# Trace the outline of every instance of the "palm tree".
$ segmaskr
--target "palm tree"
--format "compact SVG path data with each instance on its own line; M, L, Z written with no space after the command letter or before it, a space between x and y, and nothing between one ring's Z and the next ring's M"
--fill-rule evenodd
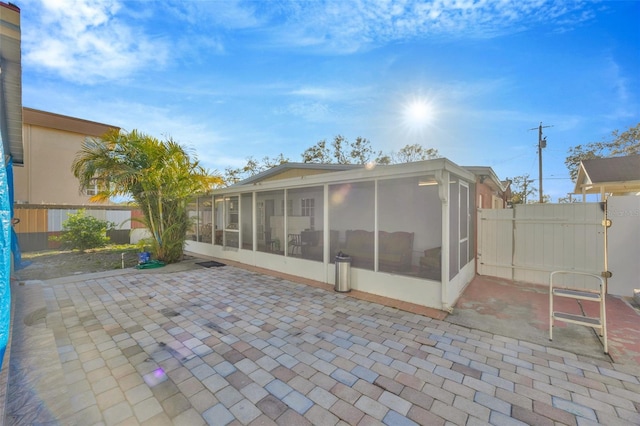
M142 210L144 215L143 222L152 235L152 250L158 259L167 263L177 262L182 258L189 222L187 206L194 196L208 192L223 181L220 176L214 175L200 165L196 158L192 159L187 150L171 139L162 141L134 130L128 133L120 130L112 130L99 138L86 138L72 165L72 172L79 180L82 189L98 184L98 193L89 200L95 202L103 202L117 196L130 196Z

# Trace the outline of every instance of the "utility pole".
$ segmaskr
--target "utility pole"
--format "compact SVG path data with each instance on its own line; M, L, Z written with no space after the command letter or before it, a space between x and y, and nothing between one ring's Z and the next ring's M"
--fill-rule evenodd
M531 130L538 130L538 146L539 168L539 202L543 204L543 189L542 168L542 149L546 147L546 137L543 138L542 133L542 128L554 127L552 126L543 126L541 121L539 127L530 129Z

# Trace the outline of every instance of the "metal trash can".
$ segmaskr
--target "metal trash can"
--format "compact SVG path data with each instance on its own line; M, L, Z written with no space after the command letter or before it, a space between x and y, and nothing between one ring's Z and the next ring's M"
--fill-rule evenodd
M351 292L351 257L339 251L335 258L335 283L334 290L337 292Z

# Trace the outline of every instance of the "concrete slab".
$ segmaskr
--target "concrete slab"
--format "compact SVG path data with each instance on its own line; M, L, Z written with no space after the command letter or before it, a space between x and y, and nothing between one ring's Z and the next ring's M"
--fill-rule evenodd
M508 280L493 277L477 276L469 285L446 320L451 323L531 342L602 360L626 364L634 363L640 366L640 315L632 305L632 300L608 296L606 300L608 332L609 355L604 354L602 342L594 329L587 327L559 322L554 323L553 341L549 341L549 304L548 287L539 285L512 282ZM581 314L585 312L591 316L597 316L597 303L556 298L556 306L560 311Z

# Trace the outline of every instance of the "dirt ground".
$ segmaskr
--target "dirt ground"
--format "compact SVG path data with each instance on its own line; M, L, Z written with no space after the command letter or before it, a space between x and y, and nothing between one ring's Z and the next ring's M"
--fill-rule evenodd
M98 272L116 269L127 268L133 267L138 264L138 249L134 245L112 246L104 248L92 250L83 253L79 251L57 251L53 250L21 253L23 263L31 262L28 266L15 271L14 275L19 281L36 280L45 280L80 274Z

